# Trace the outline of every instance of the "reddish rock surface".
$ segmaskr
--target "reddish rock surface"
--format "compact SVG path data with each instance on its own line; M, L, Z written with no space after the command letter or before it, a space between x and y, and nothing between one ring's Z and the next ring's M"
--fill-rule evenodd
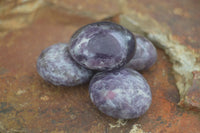
M123 126L114 128L110 128L109 124L114 124L117 120L100 113L90 100L88 90L88 84L75 87L57 87L47 83L37 74L36 67L36 60L42 50L52 44L60 42L67 42L75 30L84 25L96 21L96 17L85 17L90 15L84 15L77 13L72 13L68 10L50 4L46 4L35 10L32 17L26 19L21 23L17 23L20 21L13 21L9 18L14 18L17 14L13 14L7 17L0 13L0 18L6 18L7 24L0 26L1 30L0 47L0 132L31 132L35 133L42 132L62 133L67 132L72 133L77 132L86 133L90 132L121 133L128 133L134 124L142 124L142 131L156 133L199 133L200 129L200 113L187 110L178 106L179 96L172 70L172 65L169 61L169 59L161 49L157 48L158 54L158 62L148 70L142 73L150 85L152 92L152 104L149 110L141 118L130 120ZM172 29L173 37L180 41L184 45L198 53L199 53L199 36L200 32L199 17L199 13L200 5L197 0L189 0L166 2L155 0L150 3L147 1L128 2L129 8L154 17L158 22L166 24ZM188 93L188 97L195 97L193 102L199 106L199 93L193 93L199 91L199 75L199 71L194 74L193 86ZM15 4L1 2L2 6L9 5L9 10L16 6L19 1L15 1ZM99 8L98 4L90 5L89 3L88 8L94 5ZM92 7L88 12L92 12L96 8ZM20 14L26 18L29 14ZM110 12L114 9L104 8ZM98 13L101 9L97 9ZM103 6L106 2L102 6L103 11Z
M189 90L186 95L185 102L187 104L184 104L184 101L182 101L180 102L181 106L185 106L189 108L190 109L198 110L199 112L200 108L200 72L196 71L194 71L193 74L193 78L192 85L189 89Z

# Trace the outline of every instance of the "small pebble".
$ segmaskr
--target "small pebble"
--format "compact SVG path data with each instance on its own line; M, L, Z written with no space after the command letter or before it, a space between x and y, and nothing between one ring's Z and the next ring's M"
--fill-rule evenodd
M78 85L83 83L88 82L91 77L93 73L91 70L88 70L84 68L75 62L70 56L67 49L68 48L68 44L60 43L51 46L42 51L37 61L37 70L40 76L45 80L55 85L72 86Z
M155 64L155 63L157 59L157 54L156 49L152 43L147 39L144 37L138 35L134 36L136 37L136 50L135 54L131 60L127 65L128 67L133 69L136 70L140 71L141 70L145 70L149 68L154 64Z
M98 23L93 23L85 26L76 31L71 38L69 51L72 57L76 62L85 67L89 69L100 71L108 71L119 68L125 65L133 57L135 50L135 38L133 34L129 31L123 27L117 24L110 22L96 22Z
M98 73L94 76L90 82L89 89L90 97L92 101L100 111L104 113L109 116L111 116L115 118L126 119L130 119L139 117L145 113L148 109L151 103L152 99L150 88L147 82L141 74L140 74L136 71L128 68L124 68L124 69L117 70L112 72L102 72Z

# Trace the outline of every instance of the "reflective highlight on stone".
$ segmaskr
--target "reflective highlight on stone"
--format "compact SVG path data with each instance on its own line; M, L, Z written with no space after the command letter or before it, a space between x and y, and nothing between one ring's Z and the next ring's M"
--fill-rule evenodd
M89 69L103 71L107 71L122 67L123 66L133 57L135 50L135 39L133 34L126 29L119 25L111 22L96 22L98 23L93 23L85 26L79 29L79 30L75 32L70 41L70 46L69 51L72 57L76 62L85 67Z

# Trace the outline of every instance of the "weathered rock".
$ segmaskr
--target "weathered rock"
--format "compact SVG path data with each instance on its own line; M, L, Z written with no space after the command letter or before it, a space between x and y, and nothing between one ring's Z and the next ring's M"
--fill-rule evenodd
M173 74L172 65L169 61L171 57L168 57L161 49L157 47L158 58L156 63L147 71L142 74L147 80L152 90L152 103L148 111L139 119L129 120L111 128L109 124L115 124L116 120L106 116L98 111L89 98L87 85L83 85L76 87L56 87L46 83L38 76L35 65L41 50L52 44L60 42L68 42L72 34L81 26L91 23L96 22L97 18L103 18L112 14L105 14L117 8L112 8L116 2L115 0L103 3L99 0L96 5L91 8L93 0L88 0L92 3L84 3L85 7L81 10L76 10L76 7L82 6L84 1L66 1L69 5L61 3L54 4L45 0L45 4L36 10L33 11L34 17L25 21L20 21L20 16L24 16L23 20L29 17L29 13L15 13L11 15L1 15L0 32L1 37L0 42L0 132L67 132L71 133L78 132L86 133L103 132L113 132L117 133L134 131L130 128L137 123L142 125L142 130L146 132L158 133L163 132L199 133L200 129L200 113L186 110L177 106L179 99L179 95ZM122 9L127 8L127 12L118 11L127 15L128 12L137 11L136 20L138 15L147 21L139 21L143 25L142 29L152 25L151 23L156 20L159 24L150 28L158 29L159 33L167 35L170 33L166 38L170 40L177 40L178 44L183 45L186 51L193 51L192 54L199 54L199 36L200 32L199 17L200 1L194 0L175 0L163 1L157 0L147 1L136 1L128 0L127 5L123 4L126 0L121 1L120 5ZM33 1L17 0L5 0L0 2L1 9L0 13L8 13L17 7L25 10L27 4L27 10L32 10L28 3L37 2L37 0ZM8 19L3 19L7 16L12 20L4 29L3 26ZM65 8L65 6L71 6L70 3L75 3L72 8ZM89 8L96 13L87 13ZM118 22L118 18L115 17L111 20ZM146 35L147 32L137 30ZM199 62L200 58L197 56L196 61ZM98 17L102 15L102 11L106 16ZM133 22L133 17L128 18ZM193 79L193 74L191 73L191 79ZM103 8L106 4L107 8ZM147 22L146 24L141 22Z
M121 15L120 18L120 24L124 25L125 26L130 30L133 32L144 35L154 42L155 45L163 49L168 56L169 54L170 60L173 64L173 67L174 75L176 79L176 84L179 90L180 98L180 102L183 103L190 104L185 101L186 95L186 94L190 89L192 85L193 78L192 77L192 72L196 71L200 71L200 64L198 60L199 56L198 54L186 48L186 46L182 45L176 40L172 38L168 27L163 27L163 25L161 25L155 20L146 15L143 15L139 13L135 12L131 12L131 13Z
M185 96L185 99L181 101L180 100L180 105L186 107L190 109L194 109L199 111L200 109L200 72L198 71L194 71L193 74L192 84L190 88L188 90Z
M59 8L61 8L65 10L70 13L79 15L84 16L90 17L97 20L100 20L111 17L115 15L120 13L121 10L121 6L119 0L100 0L102 1L96 0L92 0L94 1L88 0L83 1L77 0L47 0L45 1Z
M13 0L12 2L10 1L1 1L0 4L0 19L4 21L1 21L0 28L1 30L0 37L2 37L9 31L10 31L28 26L34 19L35 16L38 9L45 6L45 2L43 1L38 0L34 1L26 1L26 2L22 0Z

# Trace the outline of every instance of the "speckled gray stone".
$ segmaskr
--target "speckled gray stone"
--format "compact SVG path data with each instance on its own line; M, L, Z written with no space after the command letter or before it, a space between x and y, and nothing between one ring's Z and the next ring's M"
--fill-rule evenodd
M136 41L136 50L135 54L131 60L126 66L135 70L145 70L149 68L154 64L155 64L155 63L157 59L157 54L156 49L152 43L147 39L144 37L137 35L135 35Z
M117 70L112 72L102 72L98 73L94 76L90 82L89 91L91 100L97 107L100 111L106 114L115 118L126 119L130 119L139 117L147 111L151 103L152 99L151 91L149 86L147 82L141 74L140 74L136 71L128 68L124 68L124 69Z
M98 23L93 23L85 26L76 31L72 37L71 38L69 51L72 57L76 62L85 67L89 69L101 71L107 71L122 67L123 66L133 57L135 50L135 40L134 36L131 32L119 25L111 22L96 22Z
M67 44L60 43L51 46L42 51L37 61L37 70L40 76L45 80L55 85L72 86L78 85L87 82L91 77L93 72L84 68L78 64L74 61L72 59L69 54L67 50L68 46Z

